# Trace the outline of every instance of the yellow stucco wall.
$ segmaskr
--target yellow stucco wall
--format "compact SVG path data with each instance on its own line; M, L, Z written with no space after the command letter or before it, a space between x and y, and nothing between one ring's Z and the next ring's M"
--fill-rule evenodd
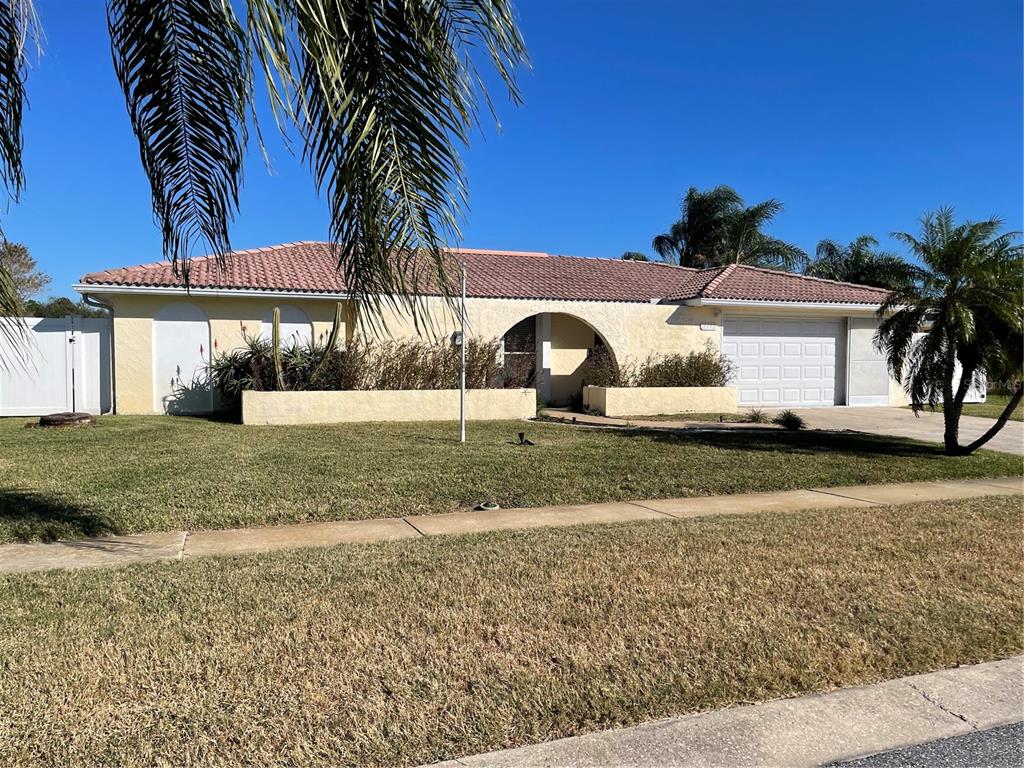
M631 303L501 299L468 299L467 304L468 335L486 339L499 338L519 321L543 313L552 313L551 401L566 401L579 392L583 377L580 368L591 342L591 328L598 333L620 364L641 361L647 357L689 352L702 348L708 342L720 347L722 312L715 308ZM119 414L153 413L153 382L152 319L163 306L174 301L189 301L200 307L209 317L211 346L220 353L241 345L243 326L251 334L259 333L263 317L276 306L288 304L299 307L310 317L315 337L329 333L335 310L335 300L286 297L270 298L194 295L105 294L102 299L114 308L114 353L116 409ZM383 317L387 334L360 325L347 306L345 338L358 334L370 337L386 335L399 339L418 338L435 341L449 338L457 326L455 313L441 299L429 298L421 302L431 322L417 329L409 315L386 310ZM890 404L901 405L907 401L898 382L889 380ZM820 311L779 308L780 314L826 314ZM743 311L729 308L730 315Z
M589 406L607 416L617 417L626 416L649 416L690 412L737 413L737 393L734 387L605 387L589 386L585 398Z
M153 413L153 386L152 319L163 306L171 302L188 301L200 306L210 319L211 347L222 353L242 344L242 327L250 334L259 333L263 316L275 306L289 304L302 308L311 319L315 337L329 333L335 310L336 300L284 297L280 299L198 295L105 294L101 298L114 308L115 401L118 414ZM708 338L718 346L721 330L701 331L700 323L720 324L720 314L712 309L636 303L497 299L468 299L467 304L468 334L482 339L499 338L517 322L540 313L561 313L581 319L599 333L620 364L654 355L684 353L702 347ZM389 336L396 339L421 338L427 340L447 339L457 327L456 316L440 298L427 298L422 303L432 321L418 330L409 315L386 310L382 317ZM583 339L588 332L569 320L553 318L552 335L573 346L563 352L552 349L552 381L559 381L559 393L568 396L569 391L578 386L577 372L585 354ZM361 324L349 312L345 330L346 338L356 334L371 337L386 335Z
M642 359L651 354L687 353L709 339L718 344L720 333L699 330L701 323L720 323L719 314L713 309L639 303L501 299L467 299L467 322L469 335L483 338L499 338L519 321L540 313L564 313L585 321L601 335L618 359ZM431 298L422 302L432 317L437 318L433 328L423 330L419 335L424 338L444 339L457 329L456 315L439 299ZM411 318L387 310L384 319L391 334L397 338L408 338L418 335Z
M361 391L243 392L242 419L244 424L267 425L288 425L386 421L457 421L459 417L459 390L401 390L397 391ZM469 390L466 394L466 420L514 420L532 418L536 413L536 391L532 389L495 389L491 390Z
M551 316L550 334L551 338L551 402L561 404L570 402L581 394L585 363L595 343L595 332L588 325L566 314L556 314Z
M258 298L129 294L103 295L103 300L114 308L114 344L115 396L116 411L121 414L145 414L153 412L153 362L152 339L153 318L162 307L172 302L187 301L200 307L210 320L210 349L220 353L239 347L243 341L243 330L250 335L259 335L263 317L276 306L288 304L301 308L311 319L314 337L327 336L334 320L336 302L327 300L294 299L286 296L279 300Z

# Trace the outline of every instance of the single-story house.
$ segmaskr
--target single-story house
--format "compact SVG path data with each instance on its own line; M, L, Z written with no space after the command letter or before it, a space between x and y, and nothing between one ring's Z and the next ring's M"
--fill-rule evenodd
M702 349L709 341L734 361L739 407L907 404L902 387L889 376L883 356L873 348L876 312L886 293L876 288L739 265L698 270L656 263L551 255L544 253L457 249L451 257L466 266L468 335L503 340L507 354L535 354L539 397L551 403L566 403L581 391L583 363L596 344L603 343L619 363ZM274 307L281 309L283 334L298 337L327 335L338 303L351 301L328 243L298 242L232 253L222 268L212 256L193 260L188 291L166 261L85 274L75 290L112 308L115 409L122 414L160 413L176 408L199 411L211 406L210 396L199 388L190 395L188 386L212 356L241 345L244 334L268 333ZM436 321L432 329L418 331L410 318L391 312L384 322L391 336L403 339L423 334L445 339L457 325L448 303L427 289L423 301ZM361 332L349 309L345 336Z

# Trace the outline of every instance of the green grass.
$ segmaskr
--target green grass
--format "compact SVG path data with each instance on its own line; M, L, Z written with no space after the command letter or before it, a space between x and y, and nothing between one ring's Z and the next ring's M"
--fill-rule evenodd
M963 405L962 415L996 419L1001 415L1011 399L1009 395L989 394L984 403L967 404ZM1024 421L1024 400L1011 412L1009 420ZM939 405L934 408L926 408L935 412L943 412L943 407Z
M1020 498L992 497L957 502L501 533L144 565L104 571L55 572L0 578L0 756L1 765L411 765L695 711L869 682L1020 653L1024 575L1020 563L1023 523Z
M252 427L178 417L109 417L94 427L65 430L25 429L23 420L3 420L0 430L0 541L160 530L221 528L308 521L359 519L453 511L490 499L509 507L778 490L820 486L1021 474L1021 458L984 451L967 458L945 458L936 446L901 439L853 434L748 430L703 435L585 429L540 423L502 422L469 424L468 445L457 444L457 425L429 423L294 427ZM524 430L536 446L515 445L517 432Z

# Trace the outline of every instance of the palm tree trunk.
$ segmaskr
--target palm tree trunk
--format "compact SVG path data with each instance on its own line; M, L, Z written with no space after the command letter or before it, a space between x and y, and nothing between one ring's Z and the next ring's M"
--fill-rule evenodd
M944 447L947 455L965 455L969 452L959 444L959 423L962 413L963 404L976 370L976 365L972 363L962 364L960 380L954 393L952 383L954 367L952 360L947 370L947 378L944 384L944 402L943 406L944 420Z
M1019 404L1024 396L1024 386L1019 386L1006 407L1000 415L993 426L977 439L962 449L963 455L969 455L989 441L991 438L1001 430L1008 420L1010 415Z
M944 424L944 445L945 453L951 456L960 455L963 450L959 444L959 423L962 407L955 403L951 402L943 408Z
M957 398L953 389L954 360L951 356L946 362L946 367L943 385L944 450L946 454L951 456L958 455L961 450L958 437L959 421L962 409L962 399Z

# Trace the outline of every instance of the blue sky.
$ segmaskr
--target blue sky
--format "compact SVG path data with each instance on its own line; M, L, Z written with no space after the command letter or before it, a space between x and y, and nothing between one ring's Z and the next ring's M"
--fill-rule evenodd
M686 187L731 184L752 203L773 196L787 205L772 232L811 250L823 236L845 241L866 232L883 238L896 228L914 230L921 212L949 203L966 217L1002 216L1013 229L1021 229L1024 198L1022 3L1018 0L960 0L955 2L713 1L520 0L518 7L533 66L523 77L524 106L500 105L501 134L487 124L465 156L471 196L464 246L615 257L625 250L650 251L650 239L671 224ZM54 280L51 293L63 295L84 271L160 259L160 237L152 220L149 192L112 68L102 2L40 1L39 10L46 35L45 50L28 77L30 105L25 126L27 193L3 218L8 237L24 243ZM273 173L268 173L259 154L252 151L232 243L239 248L325 237L328 217L305 168L272 139Z

